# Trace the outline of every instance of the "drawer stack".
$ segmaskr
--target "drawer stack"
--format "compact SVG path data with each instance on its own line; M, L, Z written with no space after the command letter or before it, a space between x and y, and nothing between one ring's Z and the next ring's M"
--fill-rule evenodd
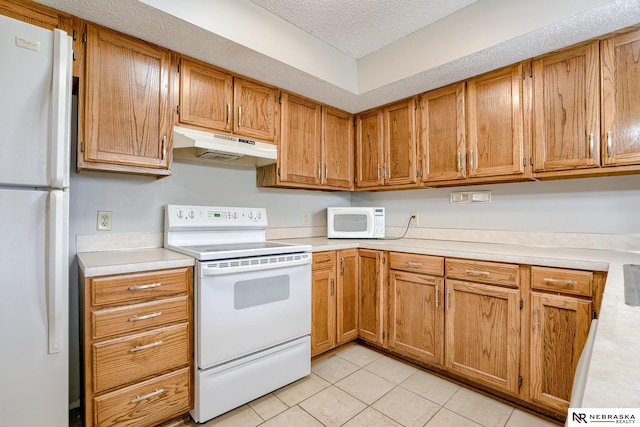
M84 320L82 329L84 366L84 398L85 426L153 426L185 414L191 409L192 347L192 268L177 268L147 272L95 277L83 279L84 287L81 297L84 310Z

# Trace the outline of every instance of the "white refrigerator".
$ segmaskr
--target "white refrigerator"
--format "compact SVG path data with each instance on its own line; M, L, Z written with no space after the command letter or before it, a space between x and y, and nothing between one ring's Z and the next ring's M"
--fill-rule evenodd
M0 201L0 424L8 426L68 426L69 399L68 392L69 360L68 313L69 309L68 292L69 259L68 246L69 169L70 153L69 148L72 50L70 37L60 30L51 31L0 15Z

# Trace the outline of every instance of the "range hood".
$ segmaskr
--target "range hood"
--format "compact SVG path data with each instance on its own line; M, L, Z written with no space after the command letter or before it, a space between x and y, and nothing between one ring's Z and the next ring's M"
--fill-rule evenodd
M238 166L257 167L276 163L277 157L277 145L229 135L192 129L178 126L173 126L173 154L175 158Z

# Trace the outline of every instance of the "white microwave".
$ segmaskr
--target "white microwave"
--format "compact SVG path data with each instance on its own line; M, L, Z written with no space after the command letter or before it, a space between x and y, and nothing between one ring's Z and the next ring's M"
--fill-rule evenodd
M374 238L383 239L385 236L385 207L329 207L327 210L327 238Z

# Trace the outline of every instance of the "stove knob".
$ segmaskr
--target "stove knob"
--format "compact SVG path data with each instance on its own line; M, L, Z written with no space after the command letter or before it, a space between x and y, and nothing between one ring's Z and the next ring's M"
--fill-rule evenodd
M249 211L248 213L248 217L249 219L253 219L253 212Z
M183 215L182 210L178 210L177 215L178 218L182 219L183 217Z
M193 219L195 218L195 214L193 210L192 209L189 213L189 218Z
M260 220L261 218L261 212L257 212L256 215L256 219Z

